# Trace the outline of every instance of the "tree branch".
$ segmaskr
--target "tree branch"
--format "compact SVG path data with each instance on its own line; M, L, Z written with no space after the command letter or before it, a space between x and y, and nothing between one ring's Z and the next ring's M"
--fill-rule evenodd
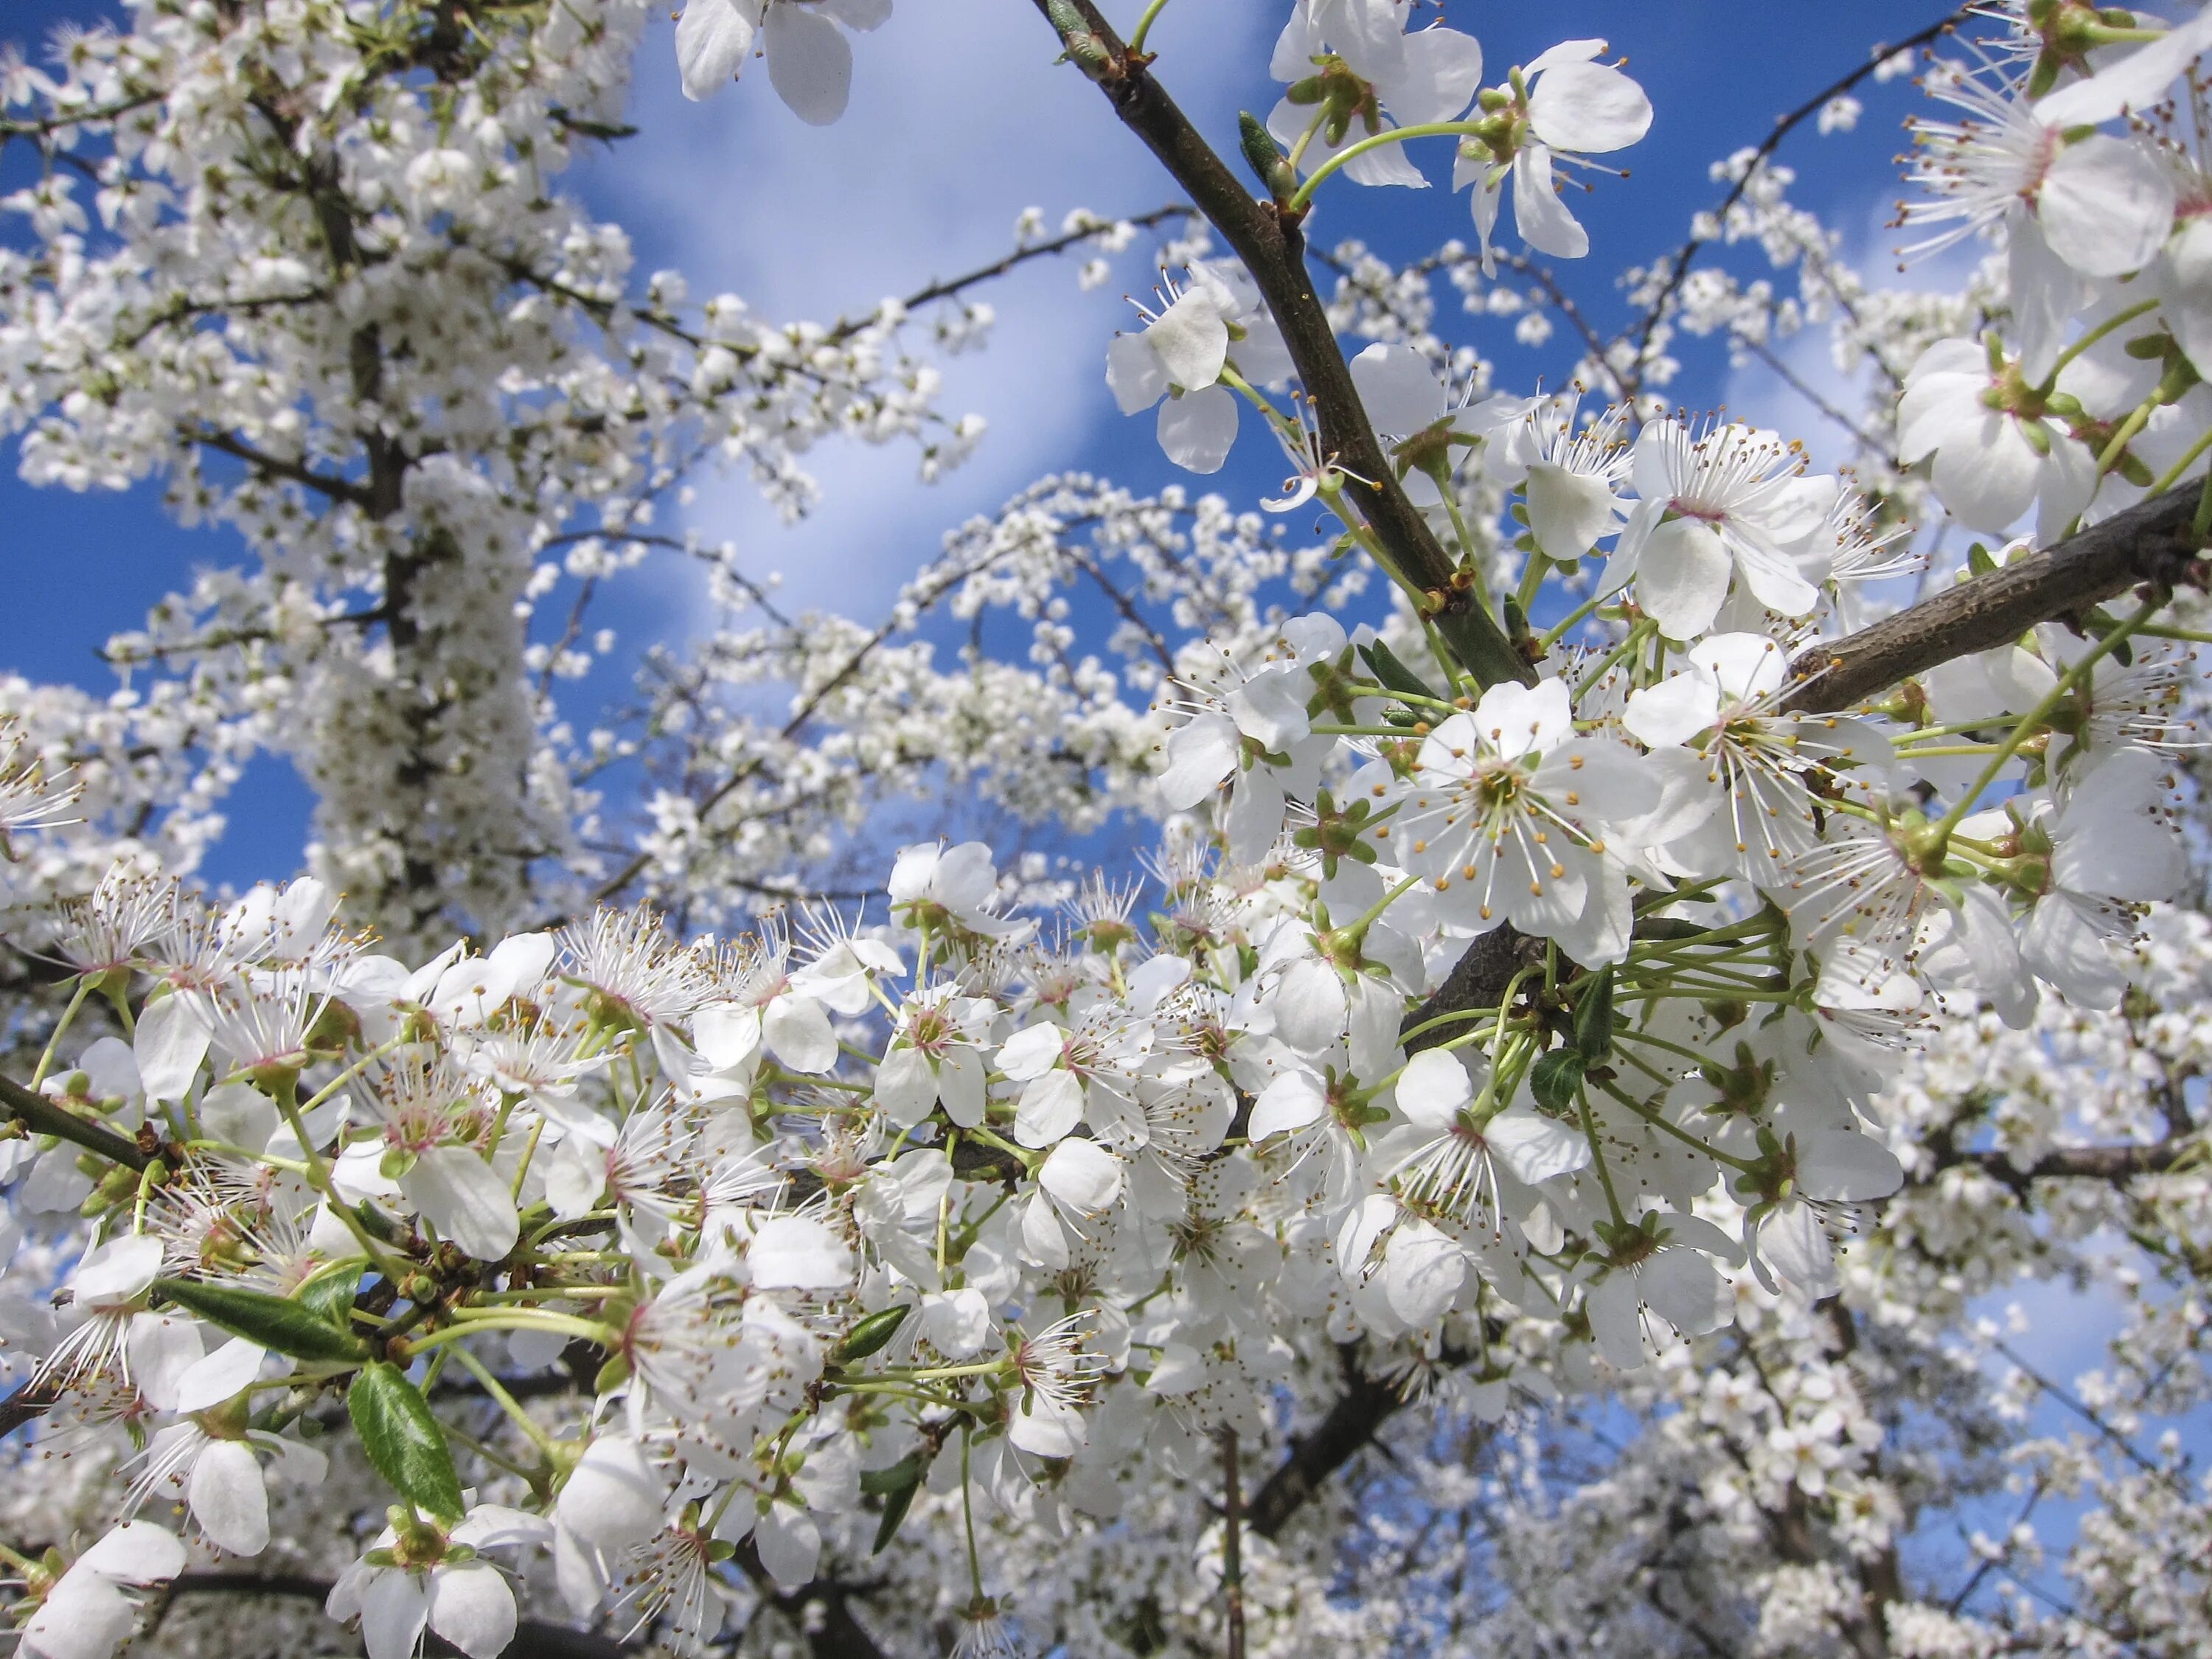
M850 1611L851 1588L834 1579L817 1578L795 1590L782 1590L760 1561L754 1540L749 1535L738 1547L734 1561L804 1637L811 1659L885 1659L882 1650Z
M51 1098L33 1091L4 1076L0 1076L0 1110L33 1133L57 1136L136 1171L143 1171L151 1158L135 1141L104 1127L76 1116Z
M1292 1449L1245 1505L1244 1524L1255 1534L1272 1539L1336 1471L1371 1443L1381 1426L1405 1404L1396 1389L1370 1377L1360 1365L1355 1349L1343 1349L1346 1388L1313 1431L1294 1441Z
M2054 1148L2023 1169L1999 1151L1980 1151L1961 1153L1954 1162L1978 1168L2017 1193L2024 1193L2033 1182L2045 1180L2083 1180L2118 1182L2143 1176L2162 1174L2173 1170L2185 1157L2203 1152L2203 1143L2192 1138L2147 1143Z
M2079 615L2137 584L2203 586L2205 574L2196 562L2203 543L2191 527L2200 488L2195 483L2134 507L2059 543L1958 585L1843 639L1807 647L1791 665L1795 684L1784 699L1784 708L1803 712L1833 711L1863 702L1905 678L1950 660L2013 641L2037 623Z
M544 1621L525 1619L519 1624L514 1638L502 1653L500 1659L615 1659L636 1650L607 1636ZM169 1596L198 1594L277 1596L319 1601L326 1598L332 1586L331 1581L301 1574L193 1571L180 1575L168 1585ZM460 1651L432 1634L428 1638L429 1652L453 1655Z
M1430 617L1465 666L1486 686L1510 680L1534 683L1534 672L1470 591L1454 583L1457 565L1400 486L1368 417L1305 264L1300 219L1254 198L1149 72L1146 56L1131 53L1091 0L1034 0L1077 62L1103 92L1123 125L1141 139L1246 265L1279 326L1303 386L1316 410L1323 453L1348 475L1345 491L1400 574L1427 596Z

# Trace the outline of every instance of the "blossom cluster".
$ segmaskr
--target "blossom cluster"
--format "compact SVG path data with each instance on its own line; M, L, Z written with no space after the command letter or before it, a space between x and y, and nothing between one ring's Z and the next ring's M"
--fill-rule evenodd
M2193 983L2166 957L2203 948L2156 905L2187 880L2183 769L2194 747L2192 619L2160 588L2079 608L1872 694L1828 690L1829 647L1917 568L1901 503L1976 534L1962 581L2155 498L2195 499L2211 443L2202 204L2212 195L2176 112L2192 101L2212 15L2139 29L2072 4L2028 4L1932 94L1966 112L1923 127L1910 219L2004 238L2006 309L1916 344L1885 395L1899 465L1875 481L1815 470L1780 434L1660 407L1660 344L1593 366L1589 393L1502 392L1436 348L1389 269L1351 259L1358 411L1386 441L1387 480L1328 450L1258 282L1200 237L1108 355L1107 386L1174 463L1211 472L1249 413L1294 469L1270 510L1330 513L1335 545L1304 555L1255 514L1055 479L950 538L892 623L785 619L654 665L649 725L674 736L652 825L610 893L642 879L664 908L579 902L611 741L572 744L509 623L641 547L652 507L702 445L800 495L795 457L831 430L916 437L933 426L927 374L896 356L896 306L868 324L778 331L719 301L694 325L680 283L627 298L619 235L546 203L533 169L611 106L639 15L614 4L509 21L462 48L430 28L366 41L343 7L147 14L59 78L10 72L10 106L121 112L52 119L105 135L103 213L132 229L95 258L65 169L14 200L47 251L0 267L0 341L23 368L27 454L55 478L175 469L180 498L247 526L267 568L186 606L226 666L148 714L185 726L173 754L307 688L308 770L325 788L323 873L215 901L171 875L141 842L95 864L70 820L112 802L126 722L62 751L7 726L0 801L22 957L62 964L42 1052L1 1092L0 1353L44 1442L118 1468L125 1486L98 1539L33 1557L1 1544L25 1651L102 1659L131 1629L139 1590L284 1546L271 1514L333 1474L319 1441L343 1424L389 1524L363 1534L326 1609L392 1659L426 1632L490 1659L549 1582L573 1617L712 1646L739 1585L802 1596L918 1510L952 1520L962 1651L1009 1650L1003 1615L1037 1540L1153 1528L1176 1481L1282 1427L1283 1401L1352 1353L1395 1398L1526 1435L1529 1405L1603 1390L1638 1402L1622 1490L1693 1489L1716 1560L1757 1583L1759 1641L1778 1651L1864 1626L1844 1563L1878 1558L1905 1530L1902 1478L1881 1473L1883 1370L1962 1368L1908 1329L1846 1364L1854 1320L1963 1319L2002 1267L2053 1247L2018 1217L2070 1114L2037 1102L2033 1075L2055 1051L2125 1098L2127 1133L2154 1072L2167 1101L2161 1177L2189 1157ZM1588 248L1559 167L1634 143L1650 119L1643 89L1577 40L1485 85L1474 39L1387 0L1299 0L1275 52L1275 211L1303 213L1337 173L1366 185L1425 184L1407 145L1455 143L1455 185L1474 190L1468 290L1520 258L1493 239L1509 187L1520 238L1538 253ZM995 772L990 788L1076 832L1141 805L1166 822L1144 877L1094 874L1054 897L979 841L921 840L872 872L864 899L787 909L726 935L737 890L799 901L762 880L890 787ZM676 33L686 92L721 85L756 47L802 118L834 119L862 0L690 0ZM2156 1585L2125 1567L2127 1540L2176 1528L2166 1486L2112 1484L2084 1577L2115 1607L2148 1607ZM1540 1576L1531 1550L1593 1561L1674 1509L1530 1515L1515 1573ZM927 609L1030 623L1028 668L890 642ZM1409 578L1352 493L1402 489L1456 568L1448 590ZM2145 1300L2128 1374L2155 1395L2203 1320ZM362 89L310 121L226 78L242 54L273 75ZM1071 652L1076 575L1117 599L1119 672ZM1771 241L1812 265L1826 246L1747 161L1734 175ZM1477 605L1507 641L1515 672L1477 675L1438 624ZM1819 1508L1835 1546L1742 1565L1741 1539ZM2154 1241L2201 1226L2194 1187L2144 1193L2128 1236ZM1772 319L1742 294L1684 292L1680 315L1753 338ZM261 122L293 120L290 172L248 211ZM350 228L297 270L291 216L304 203ZM1979 1637L1930 1607L1888 1627L1936 1651ZM729 693L795 686L794 714L764 728ZM2002 1089L2002 1151L1958 1103ZM590 548L572 569L526 570L522 549ZM120 351L112 397L64 389ZM243 308L220 340L190 324L193 307ZM1367 569L1394 608L1358 621Z

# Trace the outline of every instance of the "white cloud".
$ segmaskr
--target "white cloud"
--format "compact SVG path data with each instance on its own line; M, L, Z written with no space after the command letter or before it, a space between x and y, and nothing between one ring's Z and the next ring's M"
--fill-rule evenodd
M806 128L781 105L756 61L735 86L702 105L681 99L669 29L649 33L640 61L633 119L643 131L584 170L583 184L600 211L631 229L644 264L682 270L696 295L730 289L768 317L829 319L997 258L1010 248L1016 216L1036 204L1054 228L1070 207L1134 213L1176 200L1176 188L1074 69L1054 62L1056 43L1034 9L1004 0L904 0L884 27L854 38L856 68L850 112L830 129ZM989 425L980 454L933 488L917 482L913 447L828 443L808 459L825 499L803 525L786 529L742 476L704 476L687 519L704 533L757 550L748 568L784 573L784 602L872 618L951 525L998 503L1040 473L1084 464L1091 435L1117 418L1102 380L1107 340L1128 318L1123 289L1148 285L1134 252L1106 289L1080 295L1071 263L1041 260L984 292L1000 318L988 349L945 363L944 410L981 414ZM1232 108L1224 66L1254 64L1266 19L1255 8L1226 29L1211 11L1206 30L1156 37L1176 93L1196 114ZM665 622L675 634L696 611L690 575L670 577Z

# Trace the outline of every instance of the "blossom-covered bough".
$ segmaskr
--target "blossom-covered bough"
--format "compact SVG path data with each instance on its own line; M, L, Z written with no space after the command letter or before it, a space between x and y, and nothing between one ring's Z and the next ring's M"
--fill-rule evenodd
M2203 1478L2183 1437L2143 1438L2204 1401L2206 927L2185 895L2211 437L2203 71L2212 11L2162 22L2057 0L1972 7L1926 86L1967 119L1921 126L1912 218L2002 239L1966 299L1870 290L1759 150L1735 159L1723 214L1633 284L1640 317L1611 342L1498 227L1553 258L1589 251L1560 179L1642 138L1653 107L1601 41L1569 41L1486 82L1480 45L1389 0L1297 0L1272 64L1283 102L1238 127L1253 191L1154 75L1152 0L1125 39L1089 0L1037 0L1065 54L1188 196L1158 296L1105 350L1109 388L1187 469L1216 471L1255 417L1291 459L1277 513L1317 507L1340 527L1309 550L1219 500L1058 477L953 534L882 624L784 614L732 550L652 528L703 459L740 462L796 511L805 450L836 434L917 441L932 471L977 435L938 415L900 304L858 323L773 328L665 275L632 292L625 242L548 188L570 143L616 134L637 6L142 3L132 33L76 39L56 74L0 64L7 137L41 149L29 251L0 252L0 331L28 472L83 488L161 471L179 510L237 524L262 562L170 604L116 650L152 687L113 706L14 684L0 785L15 977L0 1143L0 1429L26 1442L0 1521L21 1651L103 1659L145 1619L181 1644L225 1646L237 1597L314 1600L381 1659L443 1642L467 1654L1075 1652L2190 1653L2209 1639ZM1679 336L1716 331L1768 362L1777 332L1832 316L1849 365L1874 364L1853 474L1815 472L1803 441L1664 404ZM690 0L675 33L685 93L707 96L763 49L774 90L810 123L845 109L861 0ZM706 561L726 624L642 665L642 708L578 732L553 683L580 675L595 587L659 550ZM1009 816L1088 834L1135 810L1165 820L1141 870L1081 878L951 836L908 844L843 893L884 802L973 781ZM226 899L188 879L244 755L283 746L319 790L312 872ZM1331 191L1427 183L1417 161L1447 143L1478 232L1406 276L1357 245L1308 245ZM1571 391L1506 392L1433 327L1432 271L1486 315L1557 310L1589 351ZM2121 1324L2090 1387L2043 1375L1984 1309L2022 1277L2097 1285ZM1021 258L1126 246L1139 225L1079 216L972 279L921 290L951 349L988 320L958 295ZM1760 240L1799 296L1690 269L1715 236ZM2037 1505L2088 1496L2059 1598L2038 1578ZM2013 1507L1954 1572L1915 1534L1991 1496ZM973 624L954 670L917 630L939 611ZM1029 624L1022 660L984 650L982 617ZM1886 54L1817 100L1838 128ZM1070 591L1103 594L1108 641L1089 650ZM2021 1427L2038 1401L2081 1419L2073 1441ZM1923 598L1892 604L1917 550L1936 562Z

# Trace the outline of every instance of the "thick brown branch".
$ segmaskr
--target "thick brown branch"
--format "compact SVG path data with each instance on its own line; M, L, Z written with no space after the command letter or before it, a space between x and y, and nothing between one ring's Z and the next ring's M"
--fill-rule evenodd
M1272 1539L1336 1471L1371 1443L1378 1430L1404 1403L1396 1389L1367 1376L1355 1355L1347 1351L1345 1364L1346 1389L1312 1431L1295 1441L1291 1450L1245 1505L1244 1522L1250 1531Z
M1304 243L1297 220L1254 198L1147 70L1146 58L1133 56L1091 0L1035 0L1058 31L1055 12L1080 17L1081 27L1061 35L1073 58L1103 89L1121 122L1146 144L1246 265L1280 328L1303 386L1316 410L1323 453L1348 475L1346 492L1399 574L1431 598L1433 622L1467 668L1486 686L1512 679L1532 683L1534 672L1470 592L1455 585L1455 564L1401 487L1371 425L1304 262Z
M2008 643L2036 624L2081 613L2140 583L2166 587L2185 580L2201 585L2202 572L2194 567L2203 541L2191 531L2199 489L2195 483L2136 506L2056 544L1947 590L1841 640L1808 647L1791 665L1795 684L1784 706L1798 710L1838 710L1864 702L1903 679L1945 662Z

